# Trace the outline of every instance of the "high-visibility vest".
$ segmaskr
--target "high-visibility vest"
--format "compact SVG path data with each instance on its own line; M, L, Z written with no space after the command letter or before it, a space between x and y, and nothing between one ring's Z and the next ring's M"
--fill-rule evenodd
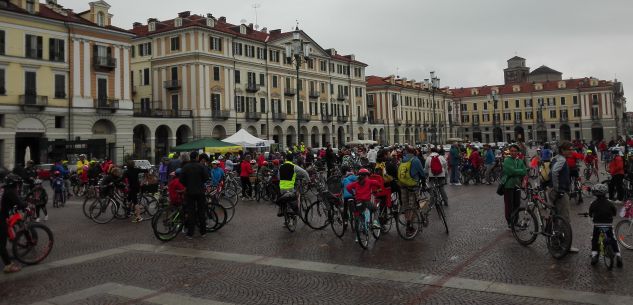
M287 161L280 167L279 171L280 183L280 190L290 190L294 189L296 178L296 174L294 170L294 165L291 161Z

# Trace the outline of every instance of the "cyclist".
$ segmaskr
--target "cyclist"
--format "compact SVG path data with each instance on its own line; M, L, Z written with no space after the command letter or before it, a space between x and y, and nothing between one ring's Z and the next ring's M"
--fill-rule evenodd
M54 199L55 201L58 196L61 198L64 196L65 188L64 182L59 171L54 171L53 177L50 182L52 188L54 192ZM54 201L54 207L59 207L61 203L62 204L65 202L61 201L63 202L58 202Z
M587 168L591 169L591 171L592 175L595 169L596 172L596 176L597 174L598 164L598 160L596 155L595 154L594 155L592 150L587 150L586 153L584 160L585 164ZM589 179L591 178L591 174L590 173Z
M279 168L279 176L280 196L277 202L279 209L277 215L279 217L283 216L282 204L287 204L299 199L296 192L295 187L297 179L310 179L307 171L291 162L290 160L286 160ZM298 204L292 204L291 207L295 213L298 213Z
M426 160L425 165L425 171L429 178L429 182L437 185L440 191L442 197L444 201L444 205L448 207L448 197L445 191L444 186L446 182L447 162L444 156L438 154L438 149L435 147L431 149L431 153ZM471 154L471 158L477 151L476 148Z
M612 177L609 186L609 199L614 201L615 197L615 192L617 192L617 198L616 203L621 203L624 198L624 190L623 186L624 172L624 164L622 156L622 152L617 148L612 148L611 153L613 156L612 160L609 164L609 172Z
M505 158L503 162L503 175L501 179L504 186L504 194L505 216L508 228L511 228L511 217L516 209L518 209L521 203L519 186L523 178L527 173L527 169L524 162L518 158L519 151L520 149L518 145L514 144L509 146L510 156Z
M251 155L246 155L245 159L241 162L240 167L240 178L242 186L242 198L246 200L250 200L252 195L252 185L250 179L250 177L253 172L254 161L251 165Z
M212 167L210 171L212 186L216 187L224 178L225 174L223 170L219 167L220 162L218 160L214 160L213 162L212 160Z
M84 154L80 154L79 157L79 159L76 164L76 171L78 175L80 175L82 174L84 170L84 166L89 166L89 164L90 164L88 160L86 160L86 155Z
M591 259L591 265L595 265L599 259L598 250L599 252L599 244L600 228L607 228L605 233L609 241L609 244L604 246L611 246L616 256L616 261L617 267L621 268L623 265L622 259L618 244L614 236L612 227L613 217L617 215L617 210L614 204L606 198L608 187L603 184L596 184L591 188L592 193L597 197L595 201L591 203L589 210L589 216L592 217L594 225L592 240Z
M414 229L411 222L415 208L417 204L417 200L416 196L417 192L417 187L420 181L423 180L425 175L423 166L421 162L414 154L414 149L411 147L406 147L405 154L398 168L398 182L401 188L400 189L401 202L403 210L407 211L405 214L405 218L407 222L407 233L411 233Z
M367 221L370 219L369 214L369 209L373 209L373 205L371 201L371 195L379 190L383 187L380 183L375 180L369 179L370 172L365 168L361 168L358 173L358 180L348 184L345 188L349 193L354 195L355 201L355 212L363 212L365 216L365 220ZM378 226L377 220L373 225Z
M552 159L551 171L550 171L552 187L548 195L548 198L557 209L559 215L571 225L569 213L570 209L569 195L571 182L570 169L566 159L570 157L574 153L572 145L569 141L564 141L558 146L559 154ZM569 252L572 253L578 253L578 248L571 246Z
M579 178L579 170L577 160L583 160L584 156L582 154L572 150L568 157L566 155L566 161L569 168L570 178L570 197L576 197L575 181ZM582 198L579 198L579 202L582 202Z
M209 158L206 154L201 154L198 159L198 153L194 151L189 154L191 162L186 162L186 156L183 160L185 164L182 168L182 173L180 177L180 181L185 187L185 204L184 208L186 216L186 239L192 239L197 224L202 238L206 235L206 219L207 203L204 196L205 191L204 184L209 178L208 171L206 164Z
M1 199L0 208L0 255L4 265L3 271L6 273L12 273L20 271L20 266L11 262L9 254L8 254L6 245L8 240L8 225L6 221L9 216L9 212L16 206L19 208L25 208L26 205L20 198L17 191L17 187L21 182L21 178L14 174L9 174L4 176L7 173L3 173L4 185L0 189L0 201Z
M147 173L148 171L144 169L137 168L133 160L129 160L127 164L127 169L123 176L124 179L127 178L128 189L127 198L128 202L134 205L135 218L132 222L141 222L143 219L140 212L141 208L138 201L138 195L140 191L140 186L139 175L142 173Z
M179 168L174 172L168 174L173 177L168 185L168 192L170 205L177 206L182 205L185 188L180 181L180 176L183 169Z

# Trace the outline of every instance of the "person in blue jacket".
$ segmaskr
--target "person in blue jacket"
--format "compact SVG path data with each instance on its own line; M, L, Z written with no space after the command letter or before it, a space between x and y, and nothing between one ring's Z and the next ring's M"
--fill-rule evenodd
M225 173L224 172L219 166L220 161L216 160L215 159L212 163L212 167L209 174L210 174L211 179L213 187L218 186L218 185L224 178Z

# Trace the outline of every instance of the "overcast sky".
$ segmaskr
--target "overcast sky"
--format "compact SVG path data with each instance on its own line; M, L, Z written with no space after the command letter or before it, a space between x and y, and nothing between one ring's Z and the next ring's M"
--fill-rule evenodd
M592 76L602 79L612 80L617 77L624 85L626 96L630 96L625 89L633 90L633 1L627 0L384 0L189 0L182 1L151 0L105 0L112 6L113 24L129 30L135 20L146 24L147 18L154 17L162 20L174 18L179 12L188 10L197 14L212 13L215 17L226 16L228 22L237 24L243 19L255 23L256 16L253 4L259 4L257 23L261 28L291 30L298 19L300 27L323 48L334 48L342 54L355 54L357 59L368 64L367 75L382 75L395 74L420 81L428 77L430 71L435 70L440 78L442 86L459 87L502 84L506 60L516 55L527 59L527 65L533 69L545 65L562 72L564 78ZM58 0L59 3L78 12L88 8L88 0ZM633 98L629 98L628 108L633 110Z

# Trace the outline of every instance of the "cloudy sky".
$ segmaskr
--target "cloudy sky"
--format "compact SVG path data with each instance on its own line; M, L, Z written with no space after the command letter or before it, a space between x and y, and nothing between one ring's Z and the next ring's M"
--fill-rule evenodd
M259 4L257 11L257 25L271 29L291 30L299 20L299 26L324 48L334 48L342 54L355 54L357 59L368 64L367 74L383 75L396 74L411 79L422 80L428 77L430 71L435 70L441 79L441 86L462 87L504 83L502 70L506 65L506 60L516 55L526 58L528 66L534 69L542 65L546 65L563 73L563 78L591 76L611 80L617 77L624 85L626 96L630 96L625 89L633 90L633 0L438 0L249 0L187 0L183 1L151 0L105 0L112 5L115 25L129 29L134 21L145 22L150 16L162 20L174 18L178 12L187 10L197 14L212 13L215 17L226 16L228 22L237 23L244 19L255 24L256 17L254 5ZM78 11L88 8L88 0L58 0L60 4ZM633 98L629 98L629 110L633 109Z

